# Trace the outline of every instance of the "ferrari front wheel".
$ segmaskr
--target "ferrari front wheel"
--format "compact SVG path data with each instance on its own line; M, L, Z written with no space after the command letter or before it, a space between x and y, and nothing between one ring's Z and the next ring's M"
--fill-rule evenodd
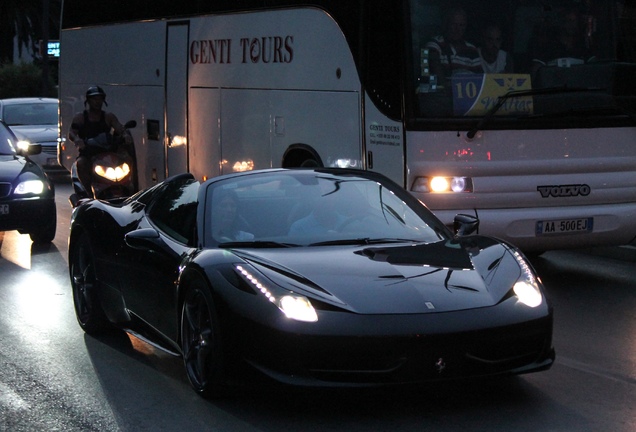
M102 332L110 327L99 300L97 291L98 287L98 282L96 278L95 261L89 239L87 234L81 234L77 242L72 245L71 254L69 261L69 268L75 312L79 324L86 333L93 334Z
M187 290L184 300L181 317L181 347L187 376L192 386L197 393L205 398L220 397L224 391L224 361L222 349L221 334L218 317L212 297L206 285L201 282L194 282Z

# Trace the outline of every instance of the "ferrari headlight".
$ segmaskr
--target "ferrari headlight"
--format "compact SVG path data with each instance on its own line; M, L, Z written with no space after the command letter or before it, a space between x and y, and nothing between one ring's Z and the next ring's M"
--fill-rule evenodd
M44 189L44 183L40 180L30 180L24 181L19 183L14 192L14 193L19 195L30 194L41 194Z
M130 172L130 167L126 162L116 167L105 167L101 165L96 165L94 170L97 175L105 178L113 182L118 182L125 178Z
M539 284L533 272L519 252L515 251L511 252L519 264L522 273L513 287L513 291L520 302L532 308L537 307L543 303L543 296L539 287Z
M286 317L294 320L308 322L314 322L318 321L317 313L307 297L290 292L283 295L275 295L260 279L255 276L243 266L237 264L236 269L250 285L258 291L274 304L284 313Z
M278 306L280 309L288 318L308 322L315 322L318 320L317 313L307 298L303 296L291 295L285 295L278 300Z
M542 296L540 292L537 287L528 283L524 281L518 281L514 286L513 290L515 294L518 298L520 302L530 307L536 307L542 304Z

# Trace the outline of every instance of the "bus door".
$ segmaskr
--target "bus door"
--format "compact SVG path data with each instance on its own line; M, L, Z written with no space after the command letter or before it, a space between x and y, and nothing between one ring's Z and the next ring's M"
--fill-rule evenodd
M405 185L405 177L404 168L405 164L404 155L404 148L403 127L401 123L387 118L387 117L379 112L367 95L365 98L365 124L366 166L368 170L380 172L404 187Z
M165 130L166 177L188 171L187 112L187 102L188 44L189 22L184 22L168 23L167 32L167 41L165 86L166 96L165 105L166 109Z

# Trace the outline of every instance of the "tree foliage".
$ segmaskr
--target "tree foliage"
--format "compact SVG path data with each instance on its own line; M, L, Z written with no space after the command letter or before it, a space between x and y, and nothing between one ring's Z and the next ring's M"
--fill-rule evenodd
M0 63L12 62L14 55L14 40L16 40L20 55L24 47L34 47L40 39L44 39L43 35L44 13L48 8L48 19L46 23L49 29L48 40L53 35L55 39L59 33L59 21L61 0L0 0Z
M42 77L42 69L39 65L32 63L22 63L18 64L6 63L0 67L0 99L16 97L57 97L57 92L53 80L49 79L46 94L43 94Z

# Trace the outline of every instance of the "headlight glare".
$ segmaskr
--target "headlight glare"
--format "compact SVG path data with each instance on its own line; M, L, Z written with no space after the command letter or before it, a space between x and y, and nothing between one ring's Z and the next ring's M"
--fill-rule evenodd
M30 180L24 181L19 183L14 192L14 193L19 195L30 194L41 194L44 189L44 183L40 180Z
M431 179L430 185L432 192L438 193L440 192L444 192L448 191L449 187L449 183L446 178L442 177L435 177Z
M540 292L537 287L532 285L524 281L520 281L515 284L513 289L515 294L518 298L520 302L528 306L533 308L541 305L542 301L542 296Z
M281 310L288 318L306 322L316 322L318 318L315 310L308 299L306 297L293 295L285 295L278 300L278 306Z
M30 142L25 140L19 140L17 143L17 149L23 152L28 152L30 146Z

